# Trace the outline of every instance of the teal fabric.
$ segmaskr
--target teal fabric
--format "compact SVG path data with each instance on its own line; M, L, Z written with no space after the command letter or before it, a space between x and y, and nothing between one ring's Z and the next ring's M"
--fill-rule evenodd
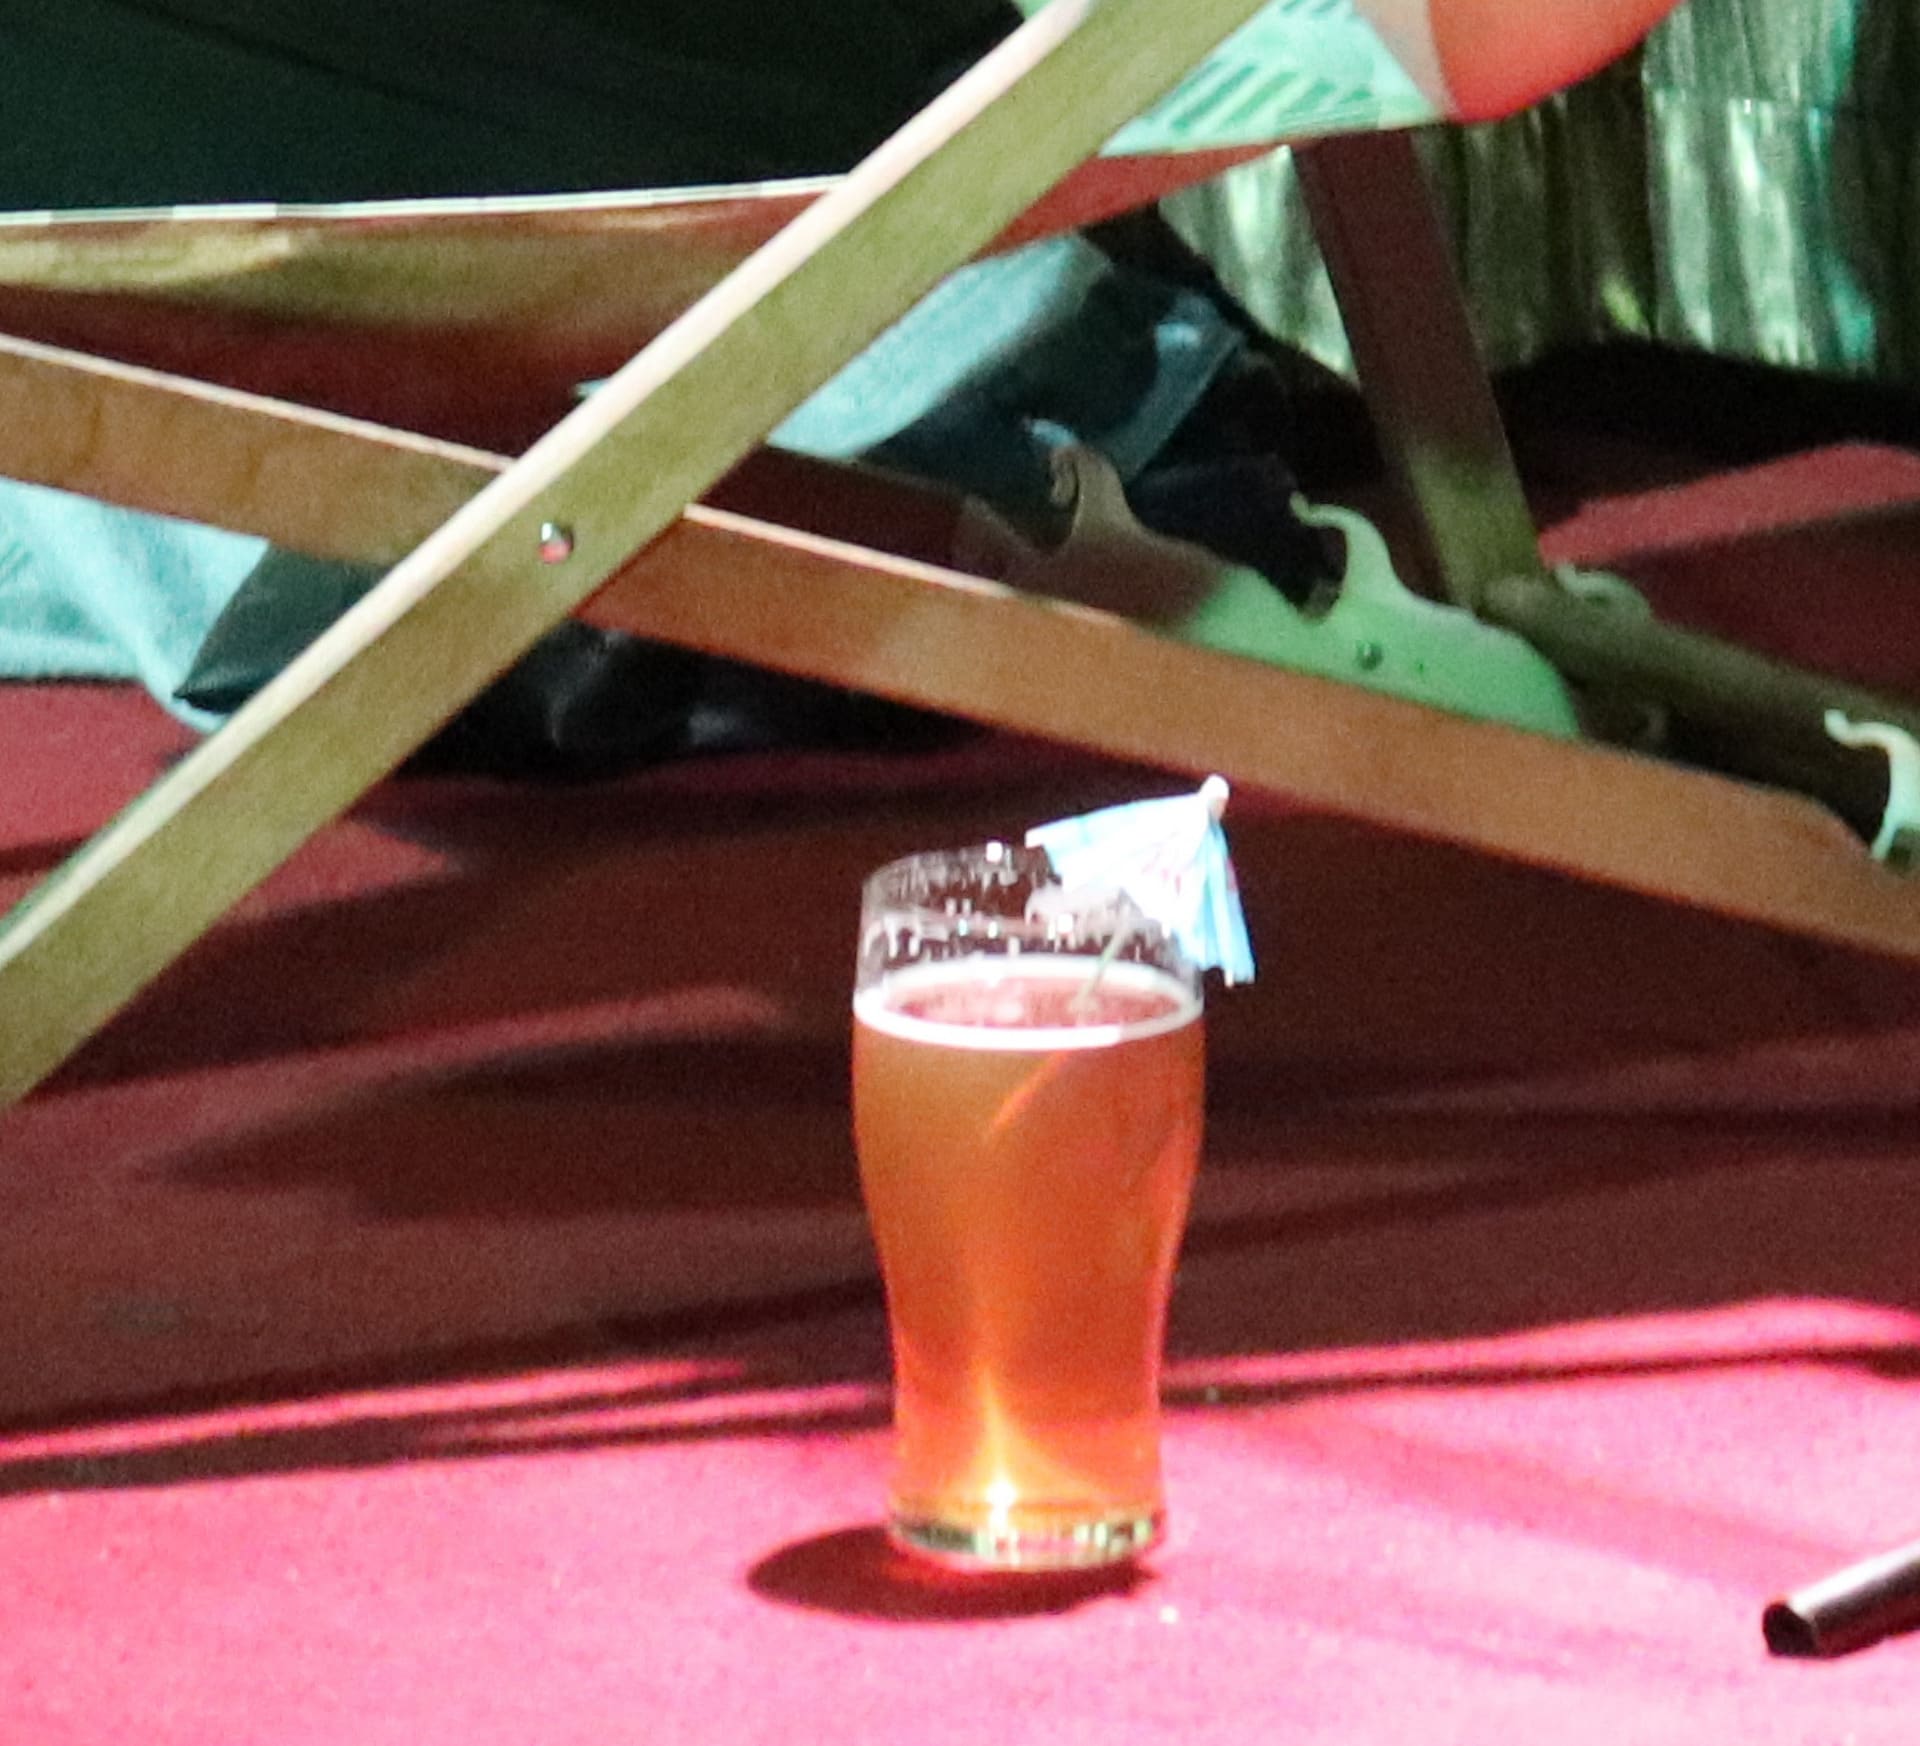
M118 509L63 493L0 481L0 674L17 679L76 678L138 681L182 719L202 728L213 720L174 701L174 695L211 623L266 549L261 541Z
M956 485L1007 508L1029 507L1022 499L1046 489L1046 469L1037 463L1037 448L1065 436L1099 449L1130 479L1156 455L1242 342L1239 333L1207 298L1119 268L1081 237L1065 235L967 268L951 277L774 433L774 443L829 458L870 458Z

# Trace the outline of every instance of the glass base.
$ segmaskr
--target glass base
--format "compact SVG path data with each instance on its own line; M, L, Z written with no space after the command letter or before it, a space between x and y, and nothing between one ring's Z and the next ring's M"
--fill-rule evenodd
M1054 1522L963 1522L896 1513L887 1524L890 1538L903 1550L951 1569L978 1572L1030 1571L1047 1572L1086 1570L1135 1560L1160 1543L1164 1532L1164 1511L1154 1510Z

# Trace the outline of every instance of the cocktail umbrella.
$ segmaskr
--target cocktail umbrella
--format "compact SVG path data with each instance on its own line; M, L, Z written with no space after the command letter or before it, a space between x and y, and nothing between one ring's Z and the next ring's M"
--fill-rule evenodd
M1228 985L1252 981L1256 969L1222 822L1230 788L1224 779L1212 775L1196 792L1119 805L1035 827L1027 833L1027 845L1045 849L1069 902L1107 895L1125 899L1173 935L1194 966L1220 970Z

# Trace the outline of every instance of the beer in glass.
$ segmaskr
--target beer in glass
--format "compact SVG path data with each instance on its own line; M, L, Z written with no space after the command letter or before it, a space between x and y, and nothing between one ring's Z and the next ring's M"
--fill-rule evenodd
M1199 978L1170 937L1124 900L1062 892L1043 851L995 845L896 861L866 884L855 1006L853 1103L860 1173L885 1283L895 1370L895 1460L888 1519L896 1543L949 1564L983 1568L1071 1569L1135 1557L1159 1539L1163 1521L1158 1389L1166 1306L1201 1140L1203 1049Z

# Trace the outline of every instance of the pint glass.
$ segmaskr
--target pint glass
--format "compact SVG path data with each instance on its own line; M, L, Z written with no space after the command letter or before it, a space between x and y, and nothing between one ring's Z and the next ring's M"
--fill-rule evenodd
M1159 1540L1163 1519L1158 1387L1165 1314L1202 1134L1203 1048L1199 979L1173 939L1124 900L1080 899L1058 887L1044 851L997 845L910 857L879 870L865 885L854 1009L853 1106L861 1179L884 1279L894 1360L895 1452L888 1525L897 1544L951 1565L989 1569L1073 1569L1135 1557Z

